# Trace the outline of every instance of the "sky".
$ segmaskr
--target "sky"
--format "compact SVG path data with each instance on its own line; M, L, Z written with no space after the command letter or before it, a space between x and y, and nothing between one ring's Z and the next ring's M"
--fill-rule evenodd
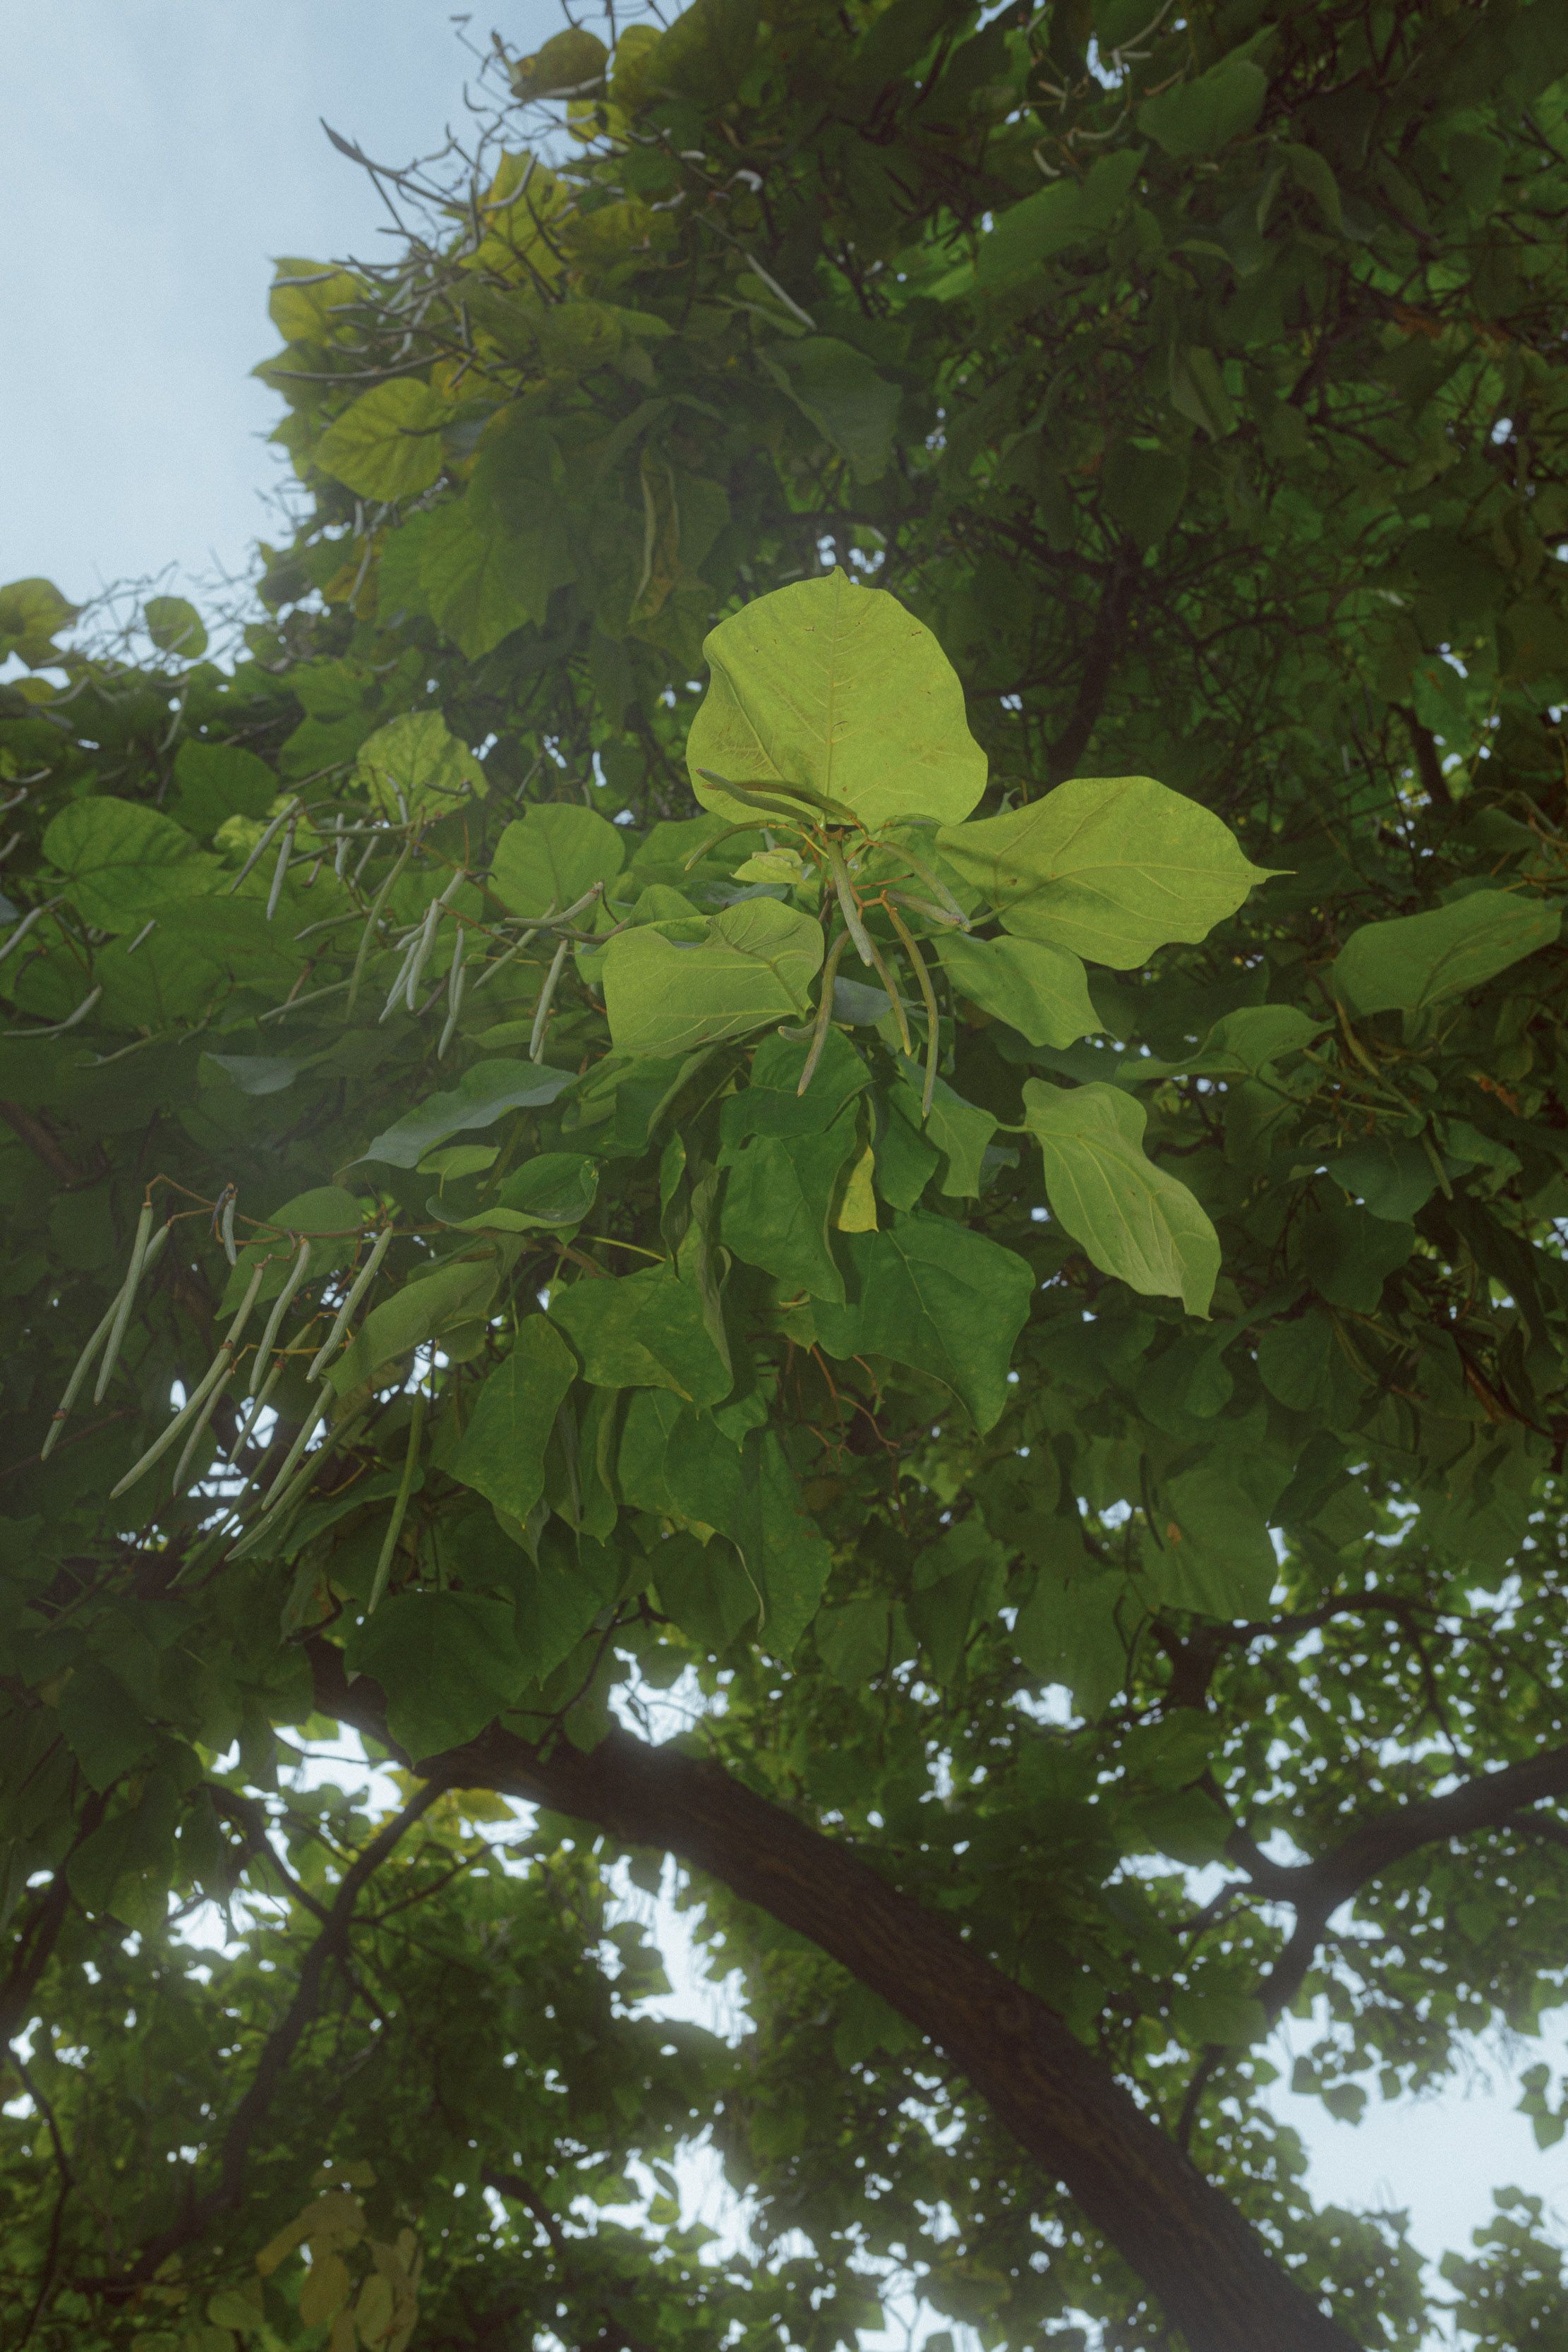
M278 344L265 310L273 258L379 252L386 216L365 174L331 149L321 117L379 161L401 163L440 146L447 128L464 124L463 86L475 63L459 35L482 50L495 24L514 47L531 47L561 21L553 0L490 0L464 22L439 0L49 0L5 11L4 72L0 76L0 443L6 454L0 499L0 582L43 574L78 602L116 581L156 575L172 563L184 578L239 571L268 527L263 496L279 477L279 454L266 444L279 406L248 372Z
M273 257L330 257L379 250L384 213L366 177L331 149L321 117L381 161L400 163L433 150L464 120L463 89L475 59L494 22L516 47L534 47L559 21L552 0L492 0L492 8L456 21L440 0L50 0L8 12L0 92L0 445L7 454L0 497L0 582L42 573L79 602L116 582L173 572L186 583L240 571L268 524L265 496L279 478L280 457L266 444L278 405L247 372L275 346L265 308ZM1510 2181L1542 2195L1568 2224L1568 2141L1542 2156L1519 2114L1500 2048L1479 2047L1467 2077L1434 2099L1371 2105L1361 2126L1338 2124L1281 2086L1276 2104L1304 2136L1319 2196L1353 2207L1409 2205L1417 2242L1436 2253L1489 2217L1492 2187ZM1560 2071L1568 2053L1557 2030L1541 2049Z

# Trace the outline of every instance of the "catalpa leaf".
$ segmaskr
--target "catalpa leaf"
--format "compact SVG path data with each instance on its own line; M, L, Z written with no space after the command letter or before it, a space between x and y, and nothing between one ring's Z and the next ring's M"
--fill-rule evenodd
M1063 1048L1103 1026L1089 996L1083 961L1069 950L1039 940L1005 937L989 940L950 932L938 940L937 951L956 989L985 1011L1007 1023L1033 1044Z
M153 808L102 794L68 805L52 820L43 838L44 856L63 876L66 892L85 920L112 933L133 932L174 901L216 890L223 878L218 861L200 851L182 827Z
M1330 969L1331 988L1353 1012L1367 1014L1395 1009L1412 1011L1463 994L1528 955L1557 940L1562 924L1559 908L1500 889L1479 889L1441 908L1363 926L1353 933Z
M693 1404L714 1405L729 1393L733 1380L708 1329L700 1290L660 1266L616 1278L583 1277L552 1296L548 1312L571 1339L589 1384L611 1388L663 1387Z
M349 1670L372 1676L386 1694L390 1733L416 1763L474 1738L517 1696L529 1676L515 1637L512 1605L508 1601L466 1591L417 1590L394 1594L355 1630L343 1647Z
M984 892L1008 930L1115 968L1134 967L1166 942L1201 940L1216 922L1232 914L1268 871L1249 864L1226 824L1200 804L1145 776L1068 781L1037 801L996 817L945 829L936 836L941 851L963 877Z
M490 887L512 912L529 918L539 918L574 907L595 885L606 885L619 874L626 856L624 836L597 812L576 804L551 803L529 807L523 817L506 825L493 854Z
M841 1308L820 1303L812 1309L823 1346L840 1359L876 1354L927 1373L952 1391L982 1433L995 1423L1007 1398L1006 1372L1014 1346L1027 1317L1034 1283L1028 1265L1014 1253L946 1217L907 1215L879 1233L846 1235L841 1245L852 1273L851 1303Z
M412 814L447 814L468 799L485 796L486 780L478 760L450 731L438 712L427 710L402 715L373 733L359 749L359 772L383 814L399 816L401 804Z
M415 1168L426 1153L455 1133L487 1127L511 1109L548 1106L574 1081L572 1073L525 1061L491 1059L474 1064L460 1078L456 1088L432 1096L374 1139L361 1158L403 1168Z
M1025 1121L1042 1150L1047 1190L1053 1213L1097 1266L1145 1295L1179 1297L1189 1313L1205 1317L1219 1266L1221 1250L1213 1225L1190 1190L1143 1156L1142 1140L1147 1117L1141 1104L1119 1087L1095 1082L1070 1090L1032 1078L1024 1087Z
M705 938L687 943L672 938L664 926L641 925L619 933L604 950L604 992L612 1038L617 1051L668 1059L781 1020L802 1020L807 1010L806 992L823 960L824 941L820 925L806 914L768 898L741 902L713 919Z
M426 490L437 479L442 465L441 429L451 413L448 404L420 379L405 377L376 385L361 395L323 434L311 453L317 466L362 497L388 502Z
M447 1466L450 1475L480 1494L517 1521L526 1521L543 1490L545 1448L557 1412L575 1377L576 1361L554 1326L542 1315L525 1318L506 1359L482 1385L456 1453Z
M713 629L703 644L712 680L689 736L688 760L698 801L739 824L756 810L705 779L704 771L764 789L781 782L801 784L850 810L869 827L900 816L926 815L954 824L973 808L985 787L987 760L967 728L962 687L932 634L889 593L855 585L837 570L827 577L795 583L760 598Z

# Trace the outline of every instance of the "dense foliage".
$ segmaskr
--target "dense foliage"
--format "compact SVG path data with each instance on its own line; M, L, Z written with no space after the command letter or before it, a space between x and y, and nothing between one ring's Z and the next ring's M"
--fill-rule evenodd
M1565 1990L1568 1086L1562 1076L1568 505L1568 17L1549 0L1229 0L1147 17L1145 0L979 9L960 0L700 0L682 16L494 58L505 97L477 153L383 180L404 232L390 261L281 266L272 383L303 504L232 663L178 597L150 603L139 656L94 649L47 583L0 589L4 1036L4 1900L3 2334L52 2352L838 2343L874 2321L883 2270L994 2345L1415 2347L1441 2305L1484 2347L1549 2342L1563 2322L1560 2260L1527 2199L1432 2279L1392 2218L1312 2210L1298 2143L1268 2109L1272 2023L1293 2011L1298 2083L1338 2114L1441 2077L1491 2021L1527 2037ZM637 1903L671 1856L698 1938L750 2021L733 2039L667 2020ZM672 2167L707 2132L768 2259L707 2258ZM1521 2091L1544 2140L1562 2132L1561 2087L1527 2064ZM322 1765L357 1733L375 1775Z

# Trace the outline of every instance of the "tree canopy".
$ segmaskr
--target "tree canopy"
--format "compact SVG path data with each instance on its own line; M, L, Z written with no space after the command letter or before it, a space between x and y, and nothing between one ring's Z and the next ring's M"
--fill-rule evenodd
M298 528L265 556L242 651L218 659L190 602L151 599L137 646L100 646L47 581L0 588L0 712L4 1376L0 1706L3 2333L42 2352L521 2352L540 2343L643 2352L852 2342L891 2277L991 2347L1413 2348L1442 2310L1481 2347L1554 2341L1566 2290L1539 2202L1518 2195L1433 2277L1393 2217L1313 2207L1300 2143L1267 2104L1287 2012L1302 2089L1338 2116L1442 2078L1489 2023L1528 2040L1568 1984L1564 960L1568 663L1568 15L1547 0L700 0L674 21L570 26L526 58L497 41L478 142L381 182L399 226L388 258L283 262L270 299ZM669 2017L640 1897L663 1885L744 2012L731 2037ZM752 2260L681 2214L681 2153L706 2134L750 2221ZM1520 2097L1544 2143L1564 2131L1563 2093L1525 2047ZM374 1775L322 1764L357 1735Z

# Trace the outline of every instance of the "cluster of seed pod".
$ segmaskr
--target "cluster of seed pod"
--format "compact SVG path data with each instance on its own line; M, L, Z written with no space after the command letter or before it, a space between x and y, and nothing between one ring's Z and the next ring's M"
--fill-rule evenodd
M277 1530L304 1498L329 1452L335 1452L358 1423L345 1423L321 1445L307 1452L334 1398L329 1370L347 1342L356 1314L376 1278L395 1234L388 1223L377 1233L363 1265L345 1288L308 1369L307 1380L319 1384L309 1412L274 1469L268 1447L225 1512L222 1527L232 1533L257 1496L260 1505L237 1551ZM184 1439L173 1476L172 1494L179 1496L208 1468L199 1453L202 1438L237 1374L261 1287L277 1254L260 1251L212 1360L164 1427L111 1489L110 1501L125 1494ZM173 1218L153 1232L154 1211L150 1198L142 1208L124 1280L73 1369L41 1448L41 1458L50 1454L95 1363L94 1403L104 1401L139 1292L171 1240ZM310 1272L312 1244L310 1236L279 1235L279 1244L290 1250L289 1268L251 1357L243 1391L249 1400L226 1458L232 1465L250 1441L277 1386L286 1359L279 1344L285 1318ZM235 1188L227 1187L212 1215L231 1265L238 1261L234 1235Z

